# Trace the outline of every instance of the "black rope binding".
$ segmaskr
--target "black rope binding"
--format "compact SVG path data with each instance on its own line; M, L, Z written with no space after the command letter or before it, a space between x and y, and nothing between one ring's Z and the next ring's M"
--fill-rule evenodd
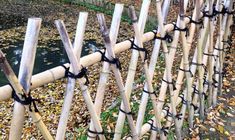
M90 132L86 135L90 138L97 138L99 134L100 135L104 135L105 134L104 131L100 132L93 131L88 128L88 130L86 131ZM89 133L94 134L97 136L90 136Z
M127 115L135 115L131 112L126 112L122 109L121 108L120 106L119 109L122 113L123 113Z
M11 86L12 90L12 98L16 101L23 105L29 105L29 111L32 112L33 112L32 108L32 104L34 108L34 112L39 112L39 111L36 105L36 102L39 102L40 104L40 100L39 99L35 99L31 96L31 92L28 92L30 93L26 96L27 95L23 94L22 97L24 100L21 100L17 94L16 93L11 84L8 84Z
M137 45L134 43L134 36L133 38L128 40L131 42L131 46L130 49L135 49L135 50L144 52L145 56L144 54L144 61L146 61L148 57L149 54L146 48L141 48Z
M194 76L191 70L189 68L188 70L179 68L180 71L181 69L181 71L190 73L191 77L193 77Z
M65 70L65 77L67 77L75 79L79 79L84 77L86 80L85 85L88 85L89 84L89 80L87 74L87 69L84 67L82 67L82 68L78 74L76 75L69 71L70 67L66 67L65 65L61 65Z
M169 86L169 84L173 85L173 90L176 90L177 89L172 79L172 82L170 82L166 80L163 78L162 77L162 81L168 84Z
M104 61L114 65L116 65L116 66L120 71L121 69L121 64L118 58L112 58L112 60L108 59L105 55L105 50L103 53L101 50L97 50L97 52L101 53L101 61Z
M189 34L189 30L188 27L183 28L183 29L178 27L174 21L172 24L174 27L173 31L174 29L174 31L177 30L181 32L186 32L186 36L185 34L186 38Z
M186 105L188 101L184 99L184 95L182 94L178 96L180 97L178 98L181 98L182 102L182 104Z
M150 95L151 95L151 94L156 96L156 92L155 91L151 92L147 91L148 90L143 89L143 93L144 92Z
M172 43L173 39L172 36L170 36L167 32L164 37L159 37L158 35L157 28L154 32L154 30L152 31L154 34L154 41L155 39L164 40L168 42L168 43Z
M188 20L189 18L189 23L192 23L197 25L201 25L201 28L204 28L203 20L201 19L197 21L193 20L191 16L187 16Z
M203 52L203 55L211 56L214 57L215 60L220 56L208 53Z
M167 107L163 109L167 112L166 117L170 117L174 118L174 117L178 119L179 120L183 119L182 118L183 113L182 115L182 113L177 114L174 116L170 111L170 107L168 105Z
M207 72L207 68L205 64L201 63L191 62L191 65L202 66L204 68L205 72Z
M150 130L155 131L159 131L159 129L161 133L162 132L165 136L167 136L169 128L170 127L164 127L164 126L160 129L156 127L157 126L154 126L153 122L154 122L151 118L149 123L149 121L146 123L150 125Z

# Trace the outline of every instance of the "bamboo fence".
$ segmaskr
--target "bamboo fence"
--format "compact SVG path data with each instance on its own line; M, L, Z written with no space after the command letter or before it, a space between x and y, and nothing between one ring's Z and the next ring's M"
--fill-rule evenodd
M30 94L30 90L34 89L43 85L65 77L68 78L62 110L55 139L59 140L65 138L67 124L75 90L76 82L77 81L90 115L91 119L87 133L87 138L91 140L98 138L102 140L106 139L106 133L103 128L100 118L101 112L103 105L106 87L109 79L110 72L113 72L122 99L114 132L113 139L118 140L123 138L123 129L125 124L125 119L127 116L130 137L124 136L127 139L132 139L137 140L147 133L151 133L149 139L167 139L168 131L174 128L175 134L177 139L183 139L182 130L183 122L188 121L190 130L194 127L194 118L196 113L200 114L200 120L203 121L209 107L214 107L217 103L217 96L222 94L223 90L224 62L229 47L228 43L231 35L230 26L234 24L232 19L234 12L233 6L234 0L224 0L224 3L220 0L199 0L195 2L193 11L189 12L190 16L185 16L189 0L179 0L179 11L176 23L167 24L167 16L171 11L169 10L172 4L170 0L160 1L143 0L142 6L138 18L133 6L129 6L129 15L133 28L135 34L134 38L116 44L118 34L121 22L121 18L124 8L124 4L115 4L112 22L109 31L103 14L98 14L97 17L106 50L101 50L83 57L80 57L82 49L83 40L88 13L80 11L74 44L72 45L64 24L62 20L56 20L55 23L60 35L70 62L65 64L45 71L32 76L33 68L41 22L40 18L30 18L28 22L23 51L18 78L15 75L4 54L0 50L0 66L9 81L10 84L0 87L0 101L4 101L8 100L12 97L15 101L14 103L13 116L10 129L9 139L13 140L21 138L25 116L25 110L28 111L34 122L40 131L44 139L54 139L44 124L36 106L37 99L33 99ZM144 71L145 80L142 95L140 100L138 114L133 114L131 110L131 95L137 72L137 67L139 61ZM99 62L103 60L100 77L94 102L91 99L89 91L88 76L86 75L87 67ZM116 55L127 50L132 48L131 57L127 74L126 83L124 84L119 60ZM149 7L153 2L156 6L156 16L158 21L157 28L151 32L144 33L145 25L147 21ZM154 75L158 60L158 56L162 53L165 61L165 67L163 75L156 75L162 79L159 91L155 91ZM179 67L177 64L178 73L175 83L173 76L173 67L176 62L174 58L179 47L182 47L182 56ZM152 101L153 112L153 116L150 120L144 121L147 108L147 102ZM144 43L154 40L154 44L151 53L150 60L147 56L148 52ZM102 4L102 1L97 1L97 4ZM197 44L192 42L197 39ZM163 118L166 122L162 123ZM188 112L188 118L185 117ZM169 34L173 33L173 37ZM189 54L193 54L192 58Z

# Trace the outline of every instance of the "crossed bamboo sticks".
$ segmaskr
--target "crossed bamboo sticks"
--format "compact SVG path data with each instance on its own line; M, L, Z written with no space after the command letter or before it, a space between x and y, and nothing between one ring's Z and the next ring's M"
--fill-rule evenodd
M169 109L166 114L161 101L165 98L166 86L160 93L158 102L153 90L152 83L152 76L153 72L151 65L155 66L157 57L152 57L149 66L145 58L145 51L143 45L143 31L147 15L147 12L143 12L142 19L139 20L139 24L137 24L137 18L135 14L134 7L130 7L131 18L133 22L133 26L135 33L135 38L132 43L139 48L132 51L137 62L139 53L144 67L146 79L146 86L143 92L150 94L153 104L155 117L151 125L156 125L155 129L151 128L152 132L151 139L156 139L158 131L162 140L166 138L162 131L161 117L167 115L168 119L166 126L170 126L172 117L175 123L177 139L181 139L181 129L187 106L189 110L189 122L191 129L193 126L193 118L195 110L194 106L198 104L198 97L199 95L199 105L200 119L204 118L204 94L209 89L209 96L208 103L215 105L217 101L217 92L221 90L223 63L225 55L224 41L228 40L229 31L228 28L232 24L231 15L233 0L226 0L224 3L226 9L225 13L219 14L219 25L221 32L218 36L218 38L213 49L213 37L215 29L214 24L218 21L208 20L214 18L212 6L215 1L208 1L209 11L204 22L205 27L201 29L202 35L198 40L199 43L194 55L193 62L197 60L196 64L189 65L188 54L191 47L196 25L199 21L199 11L202 1L196 1L195 10L192 19L196 24L191 23L190 33L188 43L186 40L186 32L185 27L188 22L184 15L184 11L186 4L180 1L181 7L179 19L173 28L177 27L179 31L175 31L175 36L169 53L164 39L166 32L163 23L165 22L162 17L162 13L160 1L156 1L159 26L159 30L160 34L154 34L157 39L155 46L160 46L160 42L162 42L163 49L165 56L166 70L164 75L163 84L165 81L165 86L169 85L170 93L170 98ZM41 19L33 19L29 20L24 45L29 47L24 47L19 75L19 81L12 70L3 53L0 50L0 65L8 79L13 89L15 102L13 120L10 133L10 139L18 139L21 135L24 118L24 107L28 110L30 114L42 133L45 139L53 139L42 120L35 106L33 111L30 104L35 104L36 100L31 97L30 93L31 79L36 49L37 40ZM90 114L91 114L91 125L89 130L92 139L98 135L100 139L105 139L104 133L100 123L99 115L102 106L103 96L99 103L99 99L93 104L89 94L88 87L84 84L85 68L81 66L80 57L82 46L83 36L87 17L87 13L80 13L75 40L73 49L64 25L60 20L56 21L56 25L59 31L71 64L70 71L66 71L69 75L65 99L57 132L56 139L63 139L65 135L66 126L73 95L76 79L77 79ZM137 126L135 126L130 107L129 99L130 93L132 89L132 85L127 83L125 87L124 86L120 72L120 63L116 57L113 48L116 41L123 5L117 4L111 28L111 32L109 33L105 23L104 15L100 14L97 16L101 28L101 32L104 38L106 50L104 56L108 61L104 63L103 70L103 74L100 79L105 79L106 83L108 76L109 66L114 73L120 92L122 96L123 104L120 108L120 125L116 127L115 132L114 139L121 139L121 132L126 114L130 126L133 139L139 139L147 129L144 124L142 131L141 129L143 118L137 119ZM180 33L183 46L183 56L180 67L182 69L178 74L176 90L173 90L171 73L171 69L173 62L173 56L176 52L174 46L177 46L178 40ZM180 96L178 96L183 78L183 74L185 74L187 84L186 88ZM177 114L176 106L181 102L184 102L180 113L182 116L181 120L176 118ZM208 64L209 70L207 76L204 78L206 70L202 67L207 65L207 59L210 59ZM216 12L223 12L220 6L220 0L217 0ZM147 10L151 1L146 0L142 3L146 4L143 9ZM99 94L104 96L104 88L101 81L100 87L101 87ZM198 67L199 79L193 78ZM193 99L191 93L193 88L199 92L194 95ZM158 50L153 48L153 55L158 54ZM36 34L31 39L28 35L33 32ZM136 71L129 69L133 76ZM213 78L221 84L213 83ZM195 79L195 87L191 86ZM143 96L145 101L149 96ZM164 4L163 9L167 7L167 4ZM139 112L145 110L144 106ZM28 52L33 52L29 57ZM209 84L204 84L207 79ZM31 57L30 61L26 60ZM204 48L202 44L206 44Z

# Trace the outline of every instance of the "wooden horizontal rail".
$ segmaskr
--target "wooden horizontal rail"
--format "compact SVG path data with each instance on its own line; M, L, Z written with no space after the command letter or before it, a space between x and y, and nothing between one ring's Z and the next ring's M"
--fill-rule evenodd
M60 66L57 66L53 68L34 75L32 77L32 82L31 89L34 89L48 83L53 82L64 77L65 70L64 68ZM101 59L101 54L98 52L96 52L85 56L81 58L81 65L85 67L91 66L92 65L100 61ZM11 97L12 89L10 85L0 86L0 101L4 101L10 99ZM131 45L130 41L127 40L119 43L118 43L114 46L114 50L115 54L118 54L130 48L131 46ZM154 33L152 32L148 32L143 35L142 40L143 42L147 42L153 39L154 37ZM173 24L169 24L165 25L166 32L171 32L174 28ZM187 17L185 20L187 25L189 23L189 19ZM64 65L69 66L68 62Z

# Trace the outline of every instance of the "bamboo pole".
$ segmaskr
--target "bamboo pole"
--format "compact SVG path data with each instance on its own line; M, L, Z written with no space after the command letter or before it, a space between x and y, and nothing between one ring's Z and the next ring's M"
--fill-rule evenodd
M175 104L173 84L169 84L168 87L169 87L170 95L170 99L172 111L172 116L174 120L175 124L175 128L176 134L177 139L181 140L181 131L179 127L178 121L176 117L177 113L176 106ZM167 45L165 40L161 40L165 59L166 71L166 78L169 83L172 83L172 81L171 66L169 56L169 52L167 48ZM162 13L161 9L160 0L156 0L156 6L158 19L158 23L160 27L160 35L162 38L164 37L166 33L164 27L162 19Z
M128 70L127 75L125 86L125 94L128 98L129 101L129 99L133 88L133 84L138 60L139 52L133 50L131 54L131 58ZM141 9L138 23L138 27L142 34L143 34L145 25L147 19L149 6L151 1L149 0L144 0ZM126 114L122 113L124 112L119 111L117 122L115 127L115 131L114 140L119 140L121 139L121 135L123 128L125 120ZM124 107L123 101L120 108L123 109ZM136 39L134 39L134 43L136 43Z
M96 95L95 102L94 101L96 111L99 116L101 112L102 105L104 98L105 89L107 84L110 70L110 64L107 62L103 62L102 72L100 74L99 82ZM121 17L124 5L122 4L116 4L115 7L112 22L110 31L110 35L112 47L115 45L117 39L118 33L119 28L120 24ZM94 134L88 133L89 136L91 136L87 138L89 139L93 139L97 136ZM92 120L89 129L92 131L94 131L94 128ZM107 52L108 51L104 52L107 53Z
M133 6L131 6L129 7L130 13L129 11L132 22L135 34L135 37L137 41L137 46L138 44L139 48L143 48L143 44L141 40L141 34L138 28L137 19L137 15L136 17L135 11ZM147 81L148 91L150 93L154 93L153 87L152 85L152 81L150 77L149 72L147 61L146 59L145 61L145 55L148 55L143 52L140 52L140 54L144 69L145 73L146 81ZM156 96L154 94L150 94L151 100L152 100L152 104L154 109L154 112L156 120L156 125L158 129L159 134L161 134L161 128L162 128L160 120L160 115L157 109L156 104L157 104L156 100ZM153 140L154 140L157 138L155 137L150 138ZM162 136L163 135L160 135L160 139ZM136 51L138 50L134 50L132 51Z
M69 114L72 103L73 96L74 94L74 90L76 82L74 78L69 77L68 80L68 82L66 88L66 92L62 109L62 113L61 113L59 122L57 130L56 138L57 140L64 139L65 137L66 130ZM83 36L84 36L85 29L88 13L84 12L80 12L77 26L75 39L73 48L74 50L75 56L77 56L78 62L79 62L82 49ZM71 72L73 73L73 71L71 68Z
M105 42L105 46L108 52L107 58L110 60L115 60L115 55L113 50L111 46L111 42L109 36L108 30L105 22L104 15L102 14L98 14L97 16L99 24L100 24L101 32ZM131 110L129 102L127 96L126 96L124 87L123 82L120 71L118 68L118 63L116 60L116 64L112 64L111 67L111 68L114 73L120 93L122 97L122 100L125 107L125 112L130 113L131 113ZM133 140L137 140L139 139L135 129L135 127L132 115L130 114L128 114L127 117L131 131L133 139Z
M27 93L21 85L12 69L5 57L2 51L0 49L0 59L1 61L0 66L6 76L8 80L12 86L16 94L16 96L18 96L21 101L25 101L25 97L22 96L24 96L28 97ZM27 104L28 105L24 105L25 109L27 110L29 114L32 118L34 122L39 129L43 136L46 140L51 140L53 139L46 127L42 120L40 115L39 112L37 112L31 111L29 105ZM12 135L10 139L18 139L21 137L12 137ZM17 127L16 125L15 127Z
M181 35L183 47L183 62L184 70L186 71L184 71L186 79L186 87L187 91L186 95L187 101L187 106L189 111L189 115L193 115L192 114L190 111L192 96L192 91L191 72L189 65L189 52L188 45L186 41L186 34L185 32L181 32ZM183 0L180 0L180 26L178 26L182 29L184 29L186 28L184 18L185 20L185 16L183 6L183 2L184 4ZM199 1L197 1L196 8L195 8L197 13L198 13L200 4L199 5ZM190 124L194 123L190 121L193 121L189 119L189 123ZM198 22L197 18L196 16L196 21Z
M213 78L212 80L213 74L213 67L212 63L209 63L208 66L208 72L209 76L208 81L209 87L208 106L210 107L212 103L212 93L213 92L212 88L213 90L212 86ZM208 52L208 54L213 54L213 30L212 31L213 25L213 19L215 18L211 19L210 20L209 26L210 34L209 32L210 46ZM212 15L213 11L213 5L212 1L209 1L209 14ZM213 56L209 56L209 62L211 62L213 58ZM219 0L218 1L220 4ZM220 18L219 21L220 23Z
M43 85L54 81L64 77L65 70L63 67L59 66L53 68L34 75L33 74L31 82L32 84L31 89L34 89ZM98 52L96 52L89 55L85 56L81 58L81 65L85 67L91 66L92 65L100 61L101 59L101 54ZM5 85L0 87L0 101L4 101L10 99L12 90L10 86L9 85ZM114 50L115 54L118 54L130 48L131 44L129 40L127 40L114 45ZM148 32L143 35L142 40L143 42L147 42L153 39L154 38L154 34L152 32ZM173 30L174 26L171 24L167 24L166 26L165 24L166 31L169 32ZM188 24L189 23L189 19L186 19L186 23ZM66 63L65 66L68 66L68 63Z
M72 45L69 39L68 34L66 31L63 21L59 20L56 20L55 23L57 28L59 32L63 43L69 59L71 63L71 64L74 74L78 74L80 72L81 68L81 66L72 49ZM99 132L103 132L103 130L99 121L100 120L96 113L95 108L89 93L88 88L84 83L85 82L81 79L77 79L83 95L84 100L87 106L89 112L94 123L96 131ZM105 138L103 135L99 135L99 138L102 140L106 139ZM74 89L69 89L72 90Z
M226 24L228 20L228 14L225 14L224 18L223 18L223 22L220 22L220 28L219 41L219 45L218 47L219 49L223 49L223 39L226 28ZM217 103L217 100L218 88L216 87L214 87L212 103L214 107ZM226 6L229 11L231 11L232 7L232 0L228 0L224 2L225 8ZM219 74L215 74L215 80L219 82L219 76L220 78ZM222 61L223 57L222 58L222 53L220 51L219 54L220 54L221 53L221 56L219 55L219 59L218 61ZM219 72L220 70L219 66L214 68L217 69L215 70ZM221 20L222 18L222 17L220 18ZM218 63L220 62L216 62Z
M38 40L39 32L41 24L41 19L39 18L29 18L27 26L26 34L23 48L23 52L20 66L19 75L19 84L21 84L24 90L27 95L30 91L30 84L34 63L36 51L36 48ZM9 139L13 140L17 139L21 139L20 138L22 134L23 125L25 120L25 106L20 103L16 101L14 103L13 116L11 124L10 131ZM44 124L40 123L43 126L39 129L42 130L45 138L51 139L52 138L49 133ZM36 120L40 119L40 116L34 115L38 117L33 120L37 119ZM10 67L8 64L8 69L10 69ZM16 80L18 83L17 79L14 79L16 83ZM14 75L14 73L11 74Z
M149 94L147 94L144 92L142 92L141 102L140 105L137 117L136 128L138 135L140 135L141 129L143 123L144 117L145 112L148 100ZM156 64L157 62L159 52L160 48L161 41L156 39L154 45L154 49L153 47L152 54L150 59L149 68L149 72L150 78L152 81L154 73ZM166 20L166 19L168 12L167 12L169 8L170 4L169 0L165 0L163 6L163 17L165 22ZM145 81L144 90L148 91L147 90L147 84ZM156 133L154 130L152 133ZM156 30L156 32L160 32L158 31Z

